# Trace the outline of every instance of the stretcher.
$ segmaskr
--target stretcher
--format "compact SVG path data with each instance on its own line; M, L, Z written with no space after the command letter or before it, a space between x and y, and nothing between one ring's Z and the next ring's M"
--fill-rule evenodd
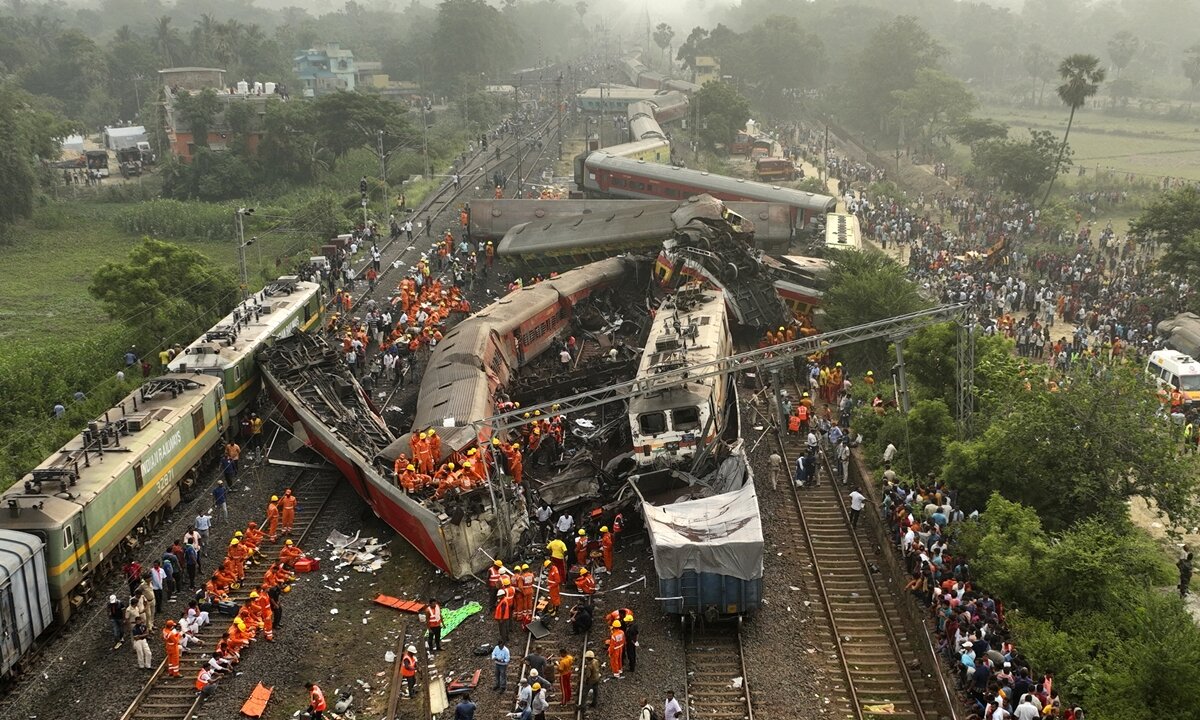
M273 691L273 687L265 687L260 681L253 690L250 696L243 705L240 712L247 717L257 718L262 717Z

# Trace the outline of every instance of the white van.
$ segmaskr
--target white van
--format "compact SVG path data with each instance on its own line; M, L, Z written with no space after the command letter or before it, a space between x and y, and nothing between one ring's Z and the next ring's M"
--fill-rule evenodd
M1153 378L1159 388L1168 394L1177 389L1184 394L1184 407L1200 404L1200 363L1189 356L1174 350L1160 350L1151 353L1145 371L1147 375Z

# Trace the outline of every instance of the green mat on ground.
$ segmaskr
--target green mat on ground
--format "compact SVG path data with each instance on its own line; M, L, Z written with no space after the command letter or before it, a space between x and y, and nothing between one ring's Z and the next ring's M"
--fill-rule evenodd
M441 636L443 638L447 636L466 619L475 614L481 612L482 606L477 602L472 601L460 608L443 612L443 624Z

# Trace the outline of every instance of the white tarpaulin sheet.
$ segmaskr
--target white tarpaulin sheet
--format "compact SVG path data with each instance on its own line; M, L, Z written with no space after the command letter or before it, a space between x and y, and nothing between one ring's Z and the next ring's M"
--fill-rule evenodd
M685 501L661 507L642 502L642 508L649 531L657 573L660 579L680 578L686 570L732 576L746 581L760 579L763 575L763 535L755 488L751 480L741 489L710 497Z

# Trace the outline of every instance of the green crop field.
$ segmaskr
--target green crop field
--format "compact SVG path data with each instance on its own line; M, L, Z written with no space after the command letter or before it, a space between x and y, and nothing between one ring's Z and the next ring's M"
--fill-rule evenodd
M1149 176L1169 176L1200 181L1200 125L1153 118L1135 118L1121 117L1081 108L1076 114L1069 141L1074 153L1073 161L1076 167L1083 166L1090 172L1098 168ZM997 120L1015 129L1034 129L1049 130L1060 136L1067 126L1068 109L1057 105L1048 105L1043 108L1016 108L992 106L981 108L978 115Z

